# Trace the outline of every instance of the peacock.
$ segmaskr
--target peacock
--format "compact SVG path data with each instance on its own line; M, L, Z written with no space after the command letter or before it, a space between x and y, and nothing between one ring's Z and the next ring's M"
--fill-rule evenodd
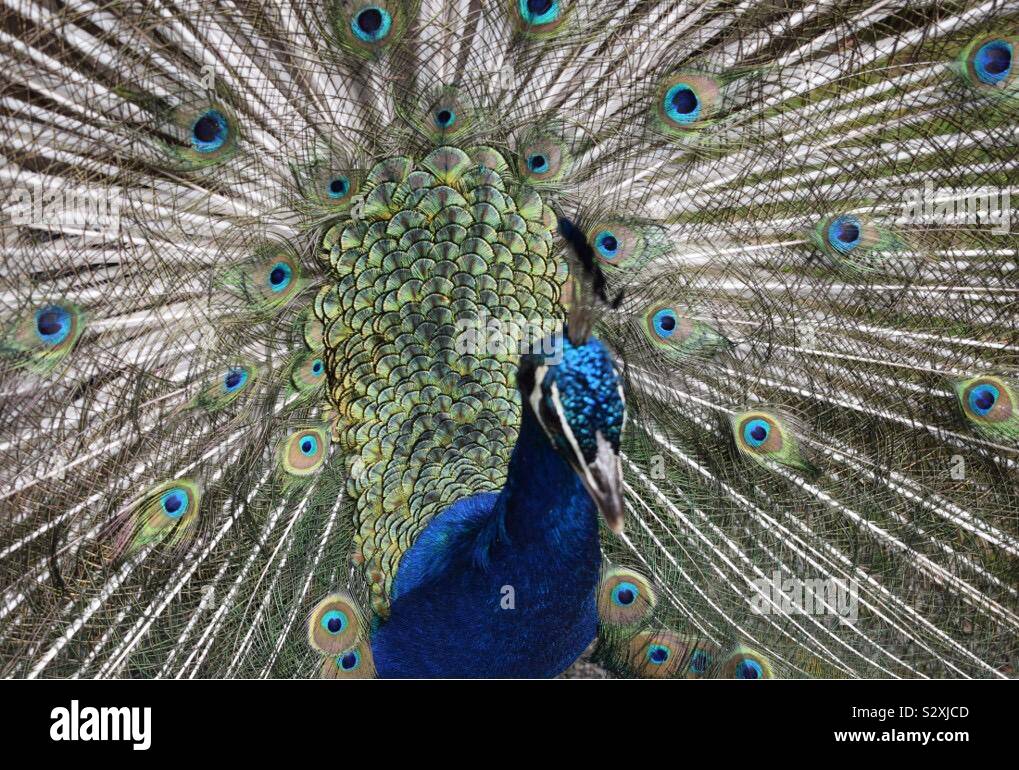
M1019 173L1019 2L933 0L224 0L6 0L0 30L3 213L0 222L0 674L20 678L301 678L556 677L584 658L614 676L666 678L1011 678L1019 664L1019 250L1010 202Z

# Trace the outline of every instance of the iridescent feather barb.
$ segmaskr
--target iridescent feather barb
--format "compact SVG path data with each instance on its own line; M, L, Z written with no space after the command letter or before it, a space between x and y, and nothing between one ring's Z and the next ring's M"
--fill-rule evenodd
M1011 209L1016 174L1019 79L1015 65L1017 2L570 2L566 0L110 4L66 6L20 0L0 10L0 125L3 134L0 299L0 673L11 676L374 676L373 630L388 617L401 560L437 514L467 495L500 489L526 406L519 396L514 345L468 346L465 335L563 322L572 289L567 248L583 240L605 283L594 332L620 364L627 414L621 450L627 527L621 537L602 529L596 659L620 675L684 677L853 676L1010 676L1019 664L1019 281ZM832 586L808 611L772 591L784 583ZM568 216L576 239L556 226Z

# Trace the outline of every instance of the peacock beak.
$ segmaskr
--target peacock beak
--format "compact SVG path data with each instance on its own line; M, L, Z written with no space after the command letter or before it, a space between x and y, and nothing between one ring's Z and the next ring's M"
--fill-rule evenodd
M617 534L622 534L624 526L621 460L618 453L611 443L599 431L596 435L597 445L597 453L593 462L584 464L579 474L583 484L610 529Z

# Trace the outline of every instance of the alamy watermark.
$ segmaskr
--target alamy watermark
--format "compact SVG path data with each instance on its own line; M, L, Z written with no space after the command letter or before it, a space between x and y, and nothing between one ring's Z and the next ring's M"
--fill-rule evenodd
M52 741L121 741L132 742L134 751L150 749L152 738L151 728L152 718L150 707L80 707L78 700L72 700L69 707L57 707L52 709L50 735Z
M39 183L12 189L4 201L4 213L8 215L12 224L57 229L71 228L91 232L114 234L119 233L122 198L121 188L115 187L45 186Z
M859 584L853 580L847 581L835 578L821 578L801 579L793 577L783 577L782 572L775 570L770 578L759 578L753 582L757 590L750 599L753 612L764 615L777 614L785 615L800 614L819 616L829 614L836 615L851 624L855 624L858 617L858 606Z
M991 232L999 235L1011 233L1011 209L1010 192L1008 188L937 188L929 180L923 187L907 190L903 203L901 216L896 220L899 225L992 225Z
M563 341L561 324L553 319L534 322L494 318L483 311L475 318L456 320L454 346L456 353L463 355L508 355L541 354L545 356L547 364L554 365L562 361Z

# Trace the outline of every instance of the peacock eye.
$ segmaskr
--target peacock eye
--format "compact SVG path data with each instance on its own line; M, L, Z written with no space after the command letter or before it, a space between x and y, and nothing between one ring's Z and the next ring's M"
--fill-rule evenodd
M356 650L344 654L337 657L336 662L338 667L344 671L351 671L356 669L360 663L360 656Z
M669 648L660 644L653 644L648 646L647 658L648 662L654 665L661 665L667 662L671 655Z
M292 268L285 262L280 261L276 263L271 267L268 278L270 289L274 292L279 292L285 289L289 285L292 275Z
M293 476L308 476L318 471L326 459L329 442L328 435L323 431L317 428L308 428L293 432L282 444L280 448L280 457L283 468L287 473Z
M977 51L973 61L973 66L978 79L988 85L995 85L1009 77L1012 66L1012 45L1004 40L996 39L983 44Z
M246 370L240 367L234 367L229 370L224 377L224 387L228 393L232 393L240 389L246 382L248 378L248 374Z
M688 84L680 82L670 87L666 92L664 99L664 106L666 114L674 121L680 124L687 124L695 122L699 117L701 109L700 101L694 89Z
M861 243L861 222L857 217L850 215L844 215L835 218L828 227L828 241L832 248L844 253L854 249Z
M324 368L323 363L321 359L315 359L312 366L312 371L316 376L321 374Z
M37 333L44 343L48 345L58 345L66 339L70 332L72 326L70 313L65 309L56 305L37 310L35 321Z
M549 168L548 161L544 154L537 153L528 156L527 161L527 165L529 170L535 173L545 173Z
M754 419L747 422L743 429L743 436L746 443L752 447L759 447L764 444L770 434L770 427L768 423L761 419Z
M331 610L323 614L321 621L321 625L329 634L334 635L341 633L347 626L349 622L346 614L339 610Z
M992 409L1000 397L1000 391L994 385L986 384L981 384L971 389L968 396L968 403L973 412L981 416L986 416Z
M348 178L343 176L338 176L330 179L327 184L327 194L330 199L340 199L347 195L351 186Z
M748 659L743 659L735 666L735 678L740 679L759 679L764 677L763 670L760 664L756 661Z
M654 314L652 321L656 334L663 339L670 337L676 329L677 325L677 318L675 312L668 308L663 308Z
M186 512L189 505L189 498L186 490L176 487L167 491L161 496L160 501L164 513L169 517L175 519L179 518Z
M616 256L619 250L619 242L615 235L611 232L606 230L598 233L595 239L595 245L600 255L610 260Z
M561 13L559 0L518 0L518 7L521 17L527 25L540 26L551 24L556 21Z
M229 129L227 119L218 109L207 109L196 118L191 127L190 137L192 147L197 151L203 153L211 153L221 148L225 143L229 134Z
M456 119L455 111L445 108L438 110L435 114L435 124L441 129L448 129L455 123Z
M630 582L620 582L613 590L612 595L612 599L614 603L620 606L628 606L632 605L639 595L639 590L637 586Z
M351 30L362 41L372 43L380 41L387 37L392 26L392 18L388 11L377 6L366 6L355 13L351 20Z

